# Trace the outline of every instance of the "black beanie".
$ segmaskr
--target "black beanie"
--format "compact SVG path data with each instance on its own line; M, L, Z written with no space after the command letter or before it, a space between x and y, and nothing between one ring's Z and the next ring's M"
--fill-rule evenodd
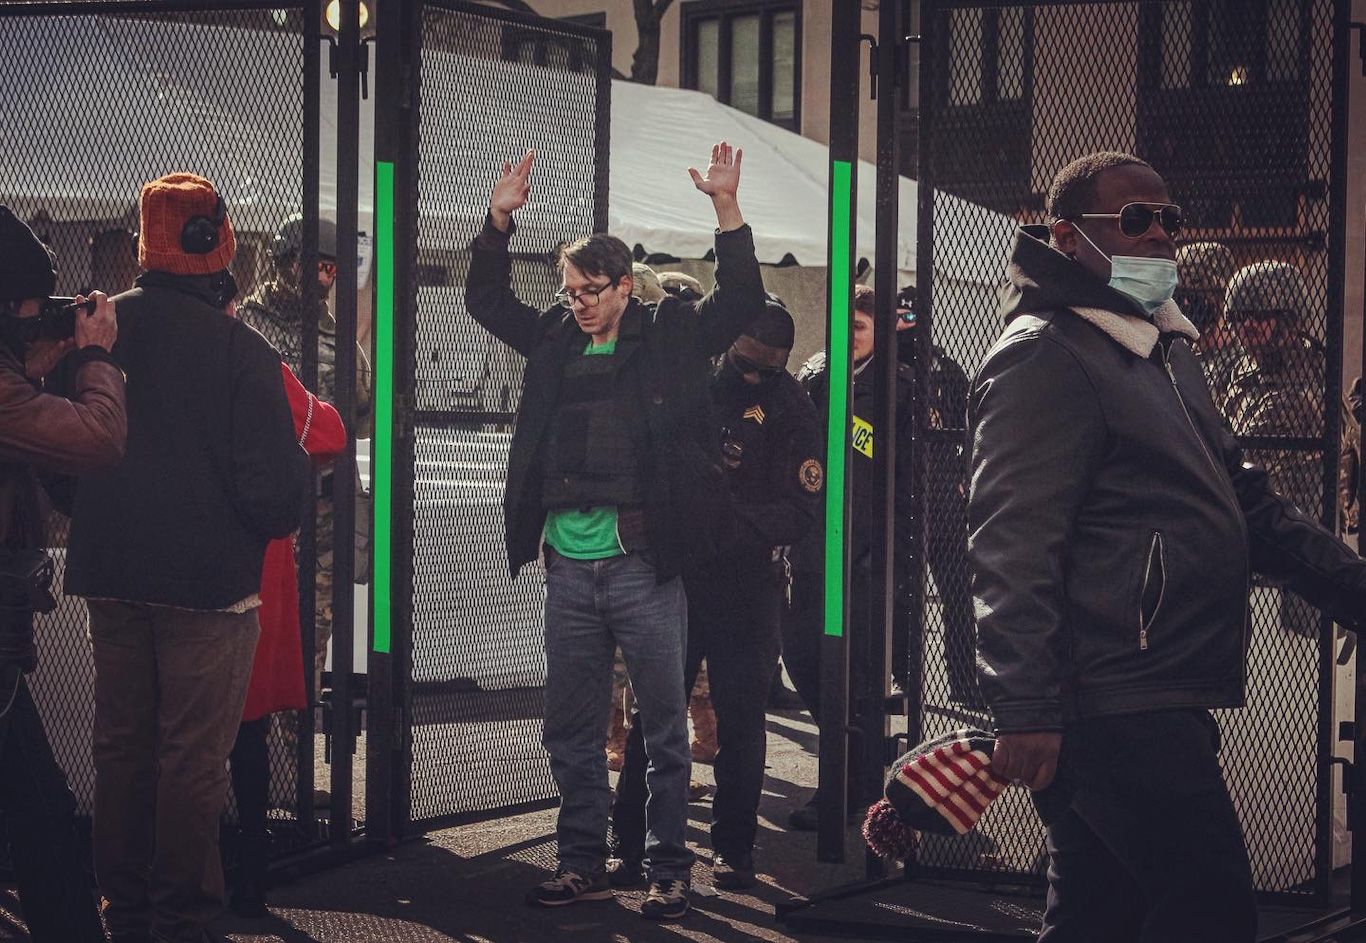
M772 347L791 350L795 339L795 327L793 319L785 307L770 297L759 314L751 320L745 332L750 338Z
M0 300L5 302L50 297L56 285L56 274L50 252L25 223L18 219L8 207L0 204Z

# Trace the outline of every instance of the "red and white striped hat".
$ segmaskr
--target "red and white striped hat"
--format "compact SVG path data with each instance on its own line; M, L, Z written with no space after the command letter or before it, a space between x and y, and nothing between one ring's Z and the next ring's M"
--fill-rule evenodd
M884 798L870 809L862 831L872 851L885 857L904 857L914 845L914 832L961 835L972 829L990 804L1010 784L990 770L995 740L983 731L972 728L957 730L916 746L896 761L885 783Z

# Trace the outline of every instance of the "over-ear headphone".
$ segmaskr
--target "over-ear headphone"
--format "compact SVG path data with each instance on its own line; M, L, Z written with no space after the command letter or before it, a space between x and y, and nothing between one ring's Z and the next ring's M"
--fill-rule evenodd
M180 238L182 249L190 254L205 255L215 250L219 244L221 228L226 217L226 208L222 195L215 193L216 201L212 216L193 216L186 220Z

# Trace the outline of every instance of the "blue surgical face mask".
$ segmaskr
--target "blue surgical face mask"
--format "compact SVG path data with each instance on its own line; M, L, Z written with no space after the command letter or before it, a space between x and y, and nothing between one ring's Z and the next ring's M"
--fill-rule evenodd
M1106 256L1080 227L1075 228L1095 250L1110 261L1111 267L1110 286L1134 300L1149 315L1172 298L1178 283L1178 268L1173 260L1120 255Z

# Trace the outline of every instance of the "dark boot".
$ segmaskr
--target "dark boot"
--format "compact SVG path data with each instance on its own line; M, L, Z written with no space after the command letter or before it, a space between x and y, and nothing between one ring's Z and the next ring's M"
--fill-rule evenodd
M239 866L231 897L231 909L239 915L248 918L262 918L268 916L266 894L268 886L267 862L268 858L268 837L264 834L241 835L241 842Z

